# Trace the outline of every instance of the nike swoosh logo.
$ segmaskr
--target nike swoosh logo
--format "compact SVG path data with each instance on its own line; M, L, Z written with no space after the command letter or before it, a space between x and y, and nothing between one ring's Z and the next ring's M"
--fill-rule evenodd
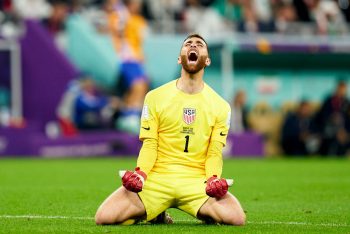
M220 131L220 136L226 136L228 134L225 134L221 132Z
M141 127L144 129L148 131L149 129L150 131L150 127L145 128L147 127L145 127Z

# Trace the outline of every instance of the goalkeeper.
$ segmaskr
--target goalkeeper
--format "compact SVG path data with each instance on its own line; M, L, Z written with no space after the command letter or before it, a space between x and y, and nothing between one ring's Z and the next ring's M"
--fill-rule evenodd
M96 224L115 224L132 223L136 220L153 220L163 214L167 208L177 208L201 220L232 225L245 225L245 214L238 200L228 190L229 185L225 179L221 178L222 170L222 150L225 144L230 124L230 106L203 81L204 70L210 63L207 44L199 34L191 34L183 42L177 64L182 64L181 77L166 84L146 94L141 120L140 140L144 142L139 154L135 171L126 171L122 176L123 185L109 196L101 205L97 211L95 218Z

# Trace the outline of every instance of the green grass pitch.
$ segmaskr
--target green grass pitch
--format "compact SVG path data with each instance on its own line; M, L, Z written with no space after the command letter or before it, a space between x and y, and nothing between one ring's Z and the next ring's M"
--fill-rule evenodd
M220 225L205 225L188 215L175 209L168 210L176 222L172 225L162 225L98 226L94 224L93 217L98 205L115 189L121 185L120 180L117 175L117 171L121 169L132 169L135 165L135 158L54 159L53 159L0 159L0 233L146 233L177 233L221 233L350 233L350 159L337 160L333 159L225 159L223 177L235 178L235 184L230 189L240 200L247 214L247 225L243 227L235 227Z

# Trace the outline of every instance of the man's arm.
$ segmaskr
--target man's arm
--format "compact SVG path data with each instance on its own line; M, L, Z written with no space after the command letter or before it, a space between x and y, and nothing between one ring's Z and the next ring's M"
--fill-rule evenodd
M158 143L156 139L150 138L146 138L143 142L142 148L141 148L137 162L137 166L134 171L122 171L120 175L122 178L123 186L128 190L134 192L138 192L142 191L143 186L144 182L147 178L147 174L150 172L153 167L157 157L157 145Z
M144 182L147 178L147 174L150 172L154 165L157 157L158 137L158 121L155 108L155 104L151 95L148 93L145 98L145 105L144 103L141 119L141 125L139 138L144 142L141 149L139 155L137 162L137 166L134 172L130 171L126 171L124 175L122 176L123 186L130 191L137 192L141 192Z
M230 124L230 118L231 114L230 107L227 103L222 109L218 117L212 132L212 134L208 148L205 166L207 181L206 192L208 196L212 197L221 198L227 193L229 184L226 179L220 178L222 173L223 162L222 157L222 149L226 143L226 139L228 132ZM232 184L232 181L229 183Z
M147 138L145 139L144 139L142 147L140 151L139 156L137 160L137 167L138 167L144 172L147 174L150 172L154 165L157 157L157 150L158 142L156 139L152 138Z
M206 194L211 197L220 198L224 196L227 192L228 191L228 187L232 185L233 181L234 180L227 180L223 178L219 178L221 177L223 163L222 156L223 142L214 141L212 142L211 142L208 149L207 158L205 166L206 166L206 175L207 179Z
M147 175L153 167L157 157L158 137L158 119L156 111L156 105L154 100L155 96L150 93L148 93L145 98L145 102L143 107L141 119L140 133L139 137L143 144L141 149L139 155L137 162L137 167L140 167Z
M222 157L223 143L218 141L211 141L208 148L207 156L205 164L206 176L206 178L210 178L211 176L216 175L221 178L223 162Z
M214 175L220 177L222 173L223 162L222 157L222 150L226 143L227 133L228 135L230 124L231 110L229 104L225 103L219 112L212 132L208 148L205 166L206 173L206 177L208 178Z

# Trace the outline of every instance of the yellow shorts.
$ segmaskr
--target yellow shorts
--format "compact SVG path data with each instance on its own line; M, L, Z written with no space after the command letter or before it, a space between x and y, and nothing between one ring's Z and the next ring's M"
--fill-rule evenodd
M209 197L206 195L205 190L206 185L205 183L206 177L201 175L197 176L189 176L174 174L167 174L151 172L148 176L142 191L138 193L145 207L147 215L147 221L151 220L164 211L169 208L177 208L184 211L192 216L196 217L199 209L206 201Z

